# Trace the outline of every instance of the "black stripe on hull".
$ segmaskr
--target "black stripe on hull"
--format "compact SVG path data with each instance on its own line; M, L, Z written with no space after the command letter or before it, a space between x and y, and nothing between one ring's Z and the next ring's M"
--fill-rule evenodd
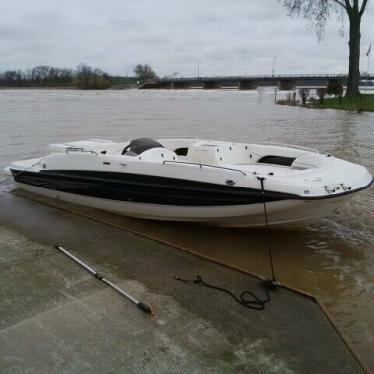
M12 170L15 181L25 184L65 192L106 199L144 203L183 206L215 206L242 205L262 203L263 199L261 190L248 188L219 185L215 184L172 178L126 173L89 171L64 170L32 172ZM267 202L298 198L296 195L266 191L265 198Z

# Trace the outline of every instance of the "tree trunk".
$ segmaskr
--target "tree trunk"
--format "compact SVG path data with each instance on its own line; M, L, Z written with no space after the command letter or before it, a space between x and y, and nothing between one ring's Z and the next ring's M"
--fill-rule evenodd
M357 96L361 93L359 92L360 74L360 43L361 35L360 31L361 15L353 10L353 11L349 16L350 27L349 34L349 70L347 86L346 96Z

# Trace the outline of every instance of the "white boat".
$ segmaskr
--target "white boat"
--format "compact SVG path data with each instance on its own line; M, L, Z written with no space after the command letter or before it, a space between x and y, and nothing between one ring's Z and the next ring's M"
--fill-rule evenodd
M372 185L372 176L365 167L308 148L278 144L252 144L205 140L193 138L170 138L156 139L143 138L117 143L107 140L96 139L50 145L50 154L40 158L13 162L6 170L14 179L18 187L35 193L73 203L105 210L128 216L155 220L196 222L220 226L243 227L260 227L265 225L264 206L265 200L269 226L293 226L307 223L320 217L330 215L355 193Z

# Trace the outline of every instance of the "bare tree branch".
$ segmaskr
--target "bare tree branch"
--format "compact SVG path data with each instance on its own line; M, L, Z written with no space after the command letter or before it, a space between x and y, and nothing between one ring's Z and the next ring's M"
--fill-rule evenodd
M367 8L368 0L279 0L288 10L288 15L291 16L301 17L307 20L310 24L314 26L318 40L322 40L325 32L326 25L332 9L337 8L344 9L349 19L349 74L346 95L351 96L359 95L360 69L360 44L361 36L360 29L362 16ZM344 12L339 16L342 18Z
M346 4L339 0L331 0L333 1L344 8L347 9Z
M362 16L362 15L365 11L368 1L369 0L363 0L360 11L359 12L360 16Z
M349 0L345 0L345 3L347 11L353 10L352 9L352 5L351 5Z

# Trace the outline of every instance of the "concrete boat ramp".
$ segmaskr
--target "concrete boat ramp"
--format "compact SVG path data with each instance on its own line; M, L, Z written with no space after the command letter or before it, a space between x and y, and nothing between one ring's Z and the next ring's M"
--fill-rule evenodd
M174 275L193 279L198 273L208 282L231 290L238 294L244 290L254 291L259 297L263 297L263 289L259 287L259 280L246 274L181 251L172 247L106 224L11 193L9 186L2 185L0 195L0 373L241 373L363 373L363 368L314 300L283 287L271 292L271 300L262 311L250 310L237 303L228 295L202 286L175 281ZM143 313L127 300L97 280L53 247L57 242L134 296L152 305L155 317Z

